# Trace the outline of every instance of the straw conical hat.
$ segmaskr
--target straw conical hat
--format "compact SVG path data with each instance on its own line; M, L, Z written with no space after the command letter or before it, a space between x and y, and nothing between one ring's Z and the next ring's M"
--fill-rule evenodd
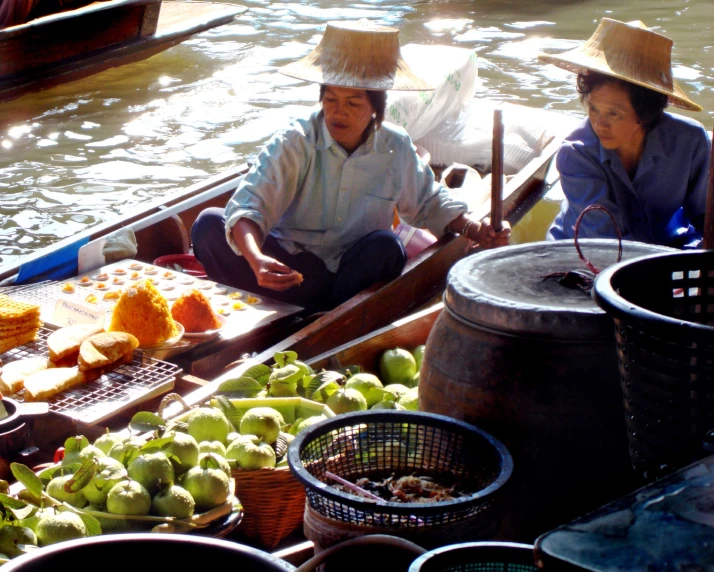
M558 55L541 54L538 59L575 73L579 73L591 70L645 87L667 95L671 105L685 109L696 111L703 110L699 105L690 100L673 77L671 67L671 52L673 41L646 28L641 21L625 23L607 18L603 18L591 38L581 46Z
M291 77L321 84L370 90L389 90L418 91L435 89L424 80L412 72L401 56L397 29L374 24L364 20L356 22L329 22L318 46L310 53L300 60L281 68L280 72Z

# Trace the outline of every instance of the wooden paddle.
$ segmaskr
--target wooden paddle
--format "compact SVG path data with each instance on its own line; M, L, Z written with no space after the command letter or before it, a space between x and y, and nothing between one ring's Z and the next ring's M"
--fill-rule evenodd
M714 248L714 144L711 151L708 174L708 180L706 204L704 230L703 242L702 249L710 249Z
M503 185L503 132L502 109L495 109L493 121L492 158L492 169L491 173L492 179L491 202L491 222L494 230L498 231L502 230L503 210L503 203L502 199Z

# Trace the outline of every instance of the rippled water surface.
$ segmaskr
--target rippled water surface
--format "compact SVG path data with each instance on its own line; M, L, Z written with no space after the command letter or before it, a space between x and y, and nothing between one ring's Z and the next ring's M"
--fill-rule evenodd
M276 74L276 69L306 54L316 44L327 21L364 18L400 28L401 43L447 44L476 49L479 57L480 95L580 115L572 74L537 62L538 52L568 50L589 37L603 16L626 21L638 19L674 40L673 63L675 75L690 96L704 107L704 113L689 113L711 130L714 117L714 3L710 0L555 0L371 1L352 3L325 0L318 2L245 2L247 10L231 24L210 30L148 60L110 70L87 79L0 104L0 266L86 228L136 208L140 203L164 196L250 159L275 130L316 101L317 87Z

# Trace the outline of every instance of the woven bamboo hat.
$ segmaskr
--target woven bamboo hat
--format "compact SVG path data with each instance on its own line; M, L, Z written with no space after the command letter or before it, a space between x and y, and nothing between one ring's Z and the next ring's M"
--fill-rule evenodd
M364 19L357 22L329 22L318 46L310 53L298 61L283 67L279 71L288 76L321 84L370 90L386 90L419 91L435 89L425 81L414 74L401 56L397 29L374 24Z
M671 58L672 40L650 30L640 21L625 23L604 17L593 35L582 46L557 55L540 54L538 59L575 73L594 71L642 86L667 95L670 104L677 107L694 111L701 111L702 107L690 100L673 77L671 66Z

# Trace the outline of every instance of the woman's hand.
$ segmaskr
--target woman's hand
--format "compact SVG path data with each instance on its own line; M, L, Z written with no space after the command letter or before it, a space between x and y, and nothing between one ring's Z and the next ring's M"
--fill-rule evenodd
M468 239L469 243L466 249L481 248L485 249L505 246L509 244L511 229L510 224L505 220L502 222L500 231L496 231L493 227L489 218L485 218L481 221L471 217L469 213L464 213L452 221L447 228L451 231L460 234Z
M278 291L284 291L300 284L304 280L301 274L273 258L262 255L251 261L251 268L252 268L259 286Z
M502 222L500 231L496 231L493 227L489 218L482 219L480 226L477 221L470 225L469 232L467 238L476 243L480 247L485 249L499 247L508 245L510 240L511 228L507 220Z
M278 291L283 291L298 285L303 281L302 275L274 258L264 255L259 245L260 230L255 222L245 218L240 218L232 228L232 235L236 244L253 271L259 286Z

